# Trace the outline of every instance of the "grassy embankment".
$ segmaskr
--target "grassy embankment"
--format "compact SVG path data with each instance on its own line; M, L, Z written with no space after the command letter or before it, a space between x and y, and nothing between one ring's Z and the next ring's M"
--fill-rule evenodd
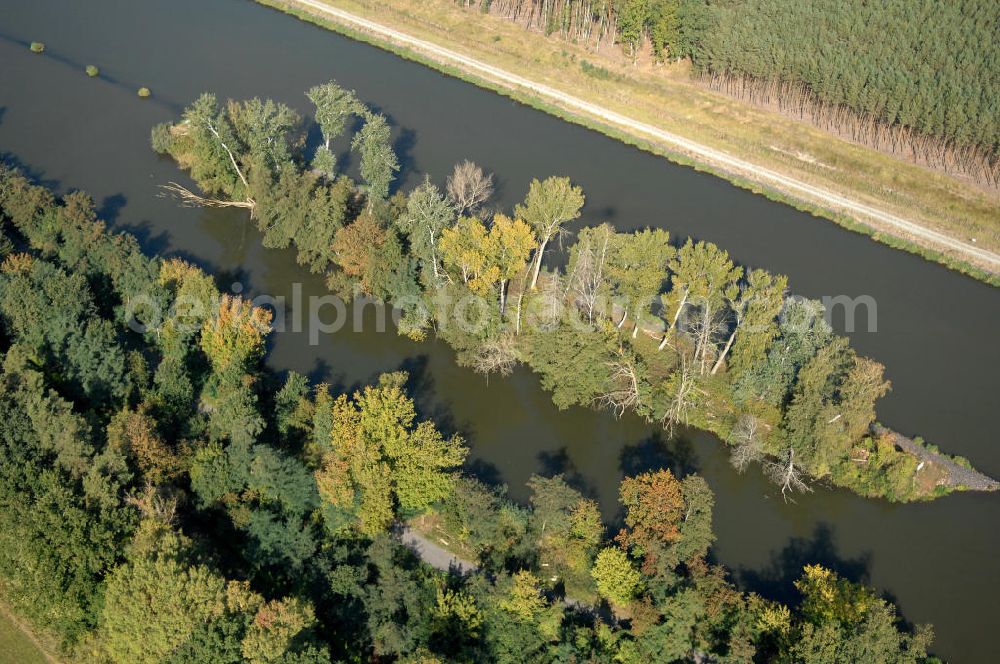
M37 641L35 637L27 632L20 619L13 616L4 604L0 602L0 664L54 664L58 661L45 652Z
M581 46L531 32L502 19L468 10L446 0L395 0L391 5L367 0L321 0L327 4L475 58L711 147L915 222L955 238L1000 253L1000 196L968 183L839 139L810 125L746 105L691 82L684 65L660 66L641 60L635 67L615 48L596 53ZM898 229L879 228L871 218L860 220L757 184L741 175L723 172L612 126L576 114L522 92L512 90L406 48L315 15L287 0L257 0L328 28L375 45L457 77L508 95L522 102L679 162L720 175L740 186L787 203L898 248L910 251L1000 287L1000 276L986 263L975 264L952 250L935 247L923 238L900 236Z

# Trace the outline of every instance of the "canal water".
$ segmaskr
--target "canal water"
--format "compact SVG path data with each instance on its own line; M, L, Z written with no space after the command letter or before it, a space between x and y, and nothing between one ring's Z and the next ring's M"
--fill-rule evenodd
M188 182L172 163L149 150L150 126L173 118L202 91L233 98L271 97L310 113L304 90L333 77L389 117L403 168L400 186L407 190L428 174L439 184L455 162L468 157L497 174L497 204L508 207L522 198L530 178L568 174L588 195L582 223L610 222L622 231L651 225L721 245L741 264L787 274L794 292L807 296L870 296L877 305L876 332L861 315L851 341L859 351L884 363L894 391L879 403L880 421L909 435L921 435L949 452L963 454L988 475L1000 476L1000 449L997 445L1000 291L730 185L375 49L244 0L96 0L77 2L0 0L0 154L61 193L80 188L92 194L112 227L137 234L147 251L185 257L219 275L222 287L238 281L252 294L290 295L298 282L304 297L326 293L321 280L296 266L292 251L262 250L257 232L240 212L184 209L157 192L169 180ZM806 562L820 562L872 584L899 604L907 621L935 623L937 653L954 661L992 661L991 635L999 626L1000 495L957 495L928 504L895 506L821 488L788 504L755 470L739 476L728 466L722 445L706 433L690 432L673 441L643 422L578 408L559 412L528 371L488 381L455 365L453 352L441 342L414 343L393 334L344 330L311 347L304 332L275 334L267 361L277 370L293 369L342 386L357 385L388 369L406 368L414 375L421 411L468 438L477 474L508 485L514 498L524 498L524 483L533 472L561 472L600 501L607 517L615 518L617 485L622 475L662 466L704 474L717 496L714 555L743 587L787 600L795 596L791 583ZM92 80L82 72L87 64L98 65L102 76ZM30 41L46 42L44 56L28 51ZM154 92L147 101L135 95L141 85Z

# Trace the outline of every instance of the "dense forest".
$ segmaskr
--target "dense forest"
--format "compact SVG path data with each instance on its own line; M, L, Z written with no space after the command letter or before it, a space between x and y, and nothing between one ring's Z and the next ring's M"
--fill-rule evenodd
M390 192L398 167L385 117L369 110L352 93L331 82L308 91L323 138L310 157L306 152L302 120L289 107L266 99L219 104L212 94L201 95L178 122L153 128L153 146L189 170L203 195L173 183L167 187L188 204L237 206L249 209L268 247L296 247L299 263L325 276L330 289L349 300L360 294L397 305L402 311L400 332L419 338L431 332L453 345L460 363L483 373L509 373L519 361L534 369L560 409L573 405L605 407L619 416L629 410L672 431L680 425L711 430L733 447L733 463L740 471L757 461L787 495L809 489L810 478L831 482L866 495L904 501L943 495L951 488L935 468L898 449L888 437L871 434L876 402L889 388L881 364L857 355L826 323L821 303L788 296L786 278L735 265L725 251L707 242L673 241L664 229L621 234L608 225L583 228L570 247L567 267L542 270L545 252L557 239L565 247L566 224L580 217L585 194L564 176L533 181L525 198L510 214L489 208L490 178L471 162L458 165L443 192L428 179L408 194ZM339 171L331 146L349 133L360 163L361 187Z
M785 0L481 0L477 6L523 25L597 47L614 43L634 58L647 43L658 60L690 58L699 77L717 90L811 121L821 127L872 147L950 172L961 173L993 187L1000 182L1000 8L991 0L962 0L955 2L896 0L880 2L826 0L807 3Z
M182 260L145 257L132 236L110 233L96 217L91 199L79 192L58 200L14 171L0 170L0 488L0 590L6 603L59 640L63 653L72 662L311 663L342 661L473 662L811 661L928 662L929 628L906 631L890 602L820 566L806 565L795 585L802 599L791 607L737 590L706 556L712 541L712 492L699 476L677 477L665 469L624 479L620 489L625 520L608 539L596 505L559 477L531 479L531 505L519 506L460 470L467 451L463 441L418 416L403 373L389 374L349 395L291 373L281 378L261 366L271 314L220 292L210 276ZM425 565L393 532L400 520L430 513L475 555L476 571L442 573ZM246 125L224 126L220 115L206 128L224 155ZM299 173L330 196L337 184ZM263 140L253 145L276 157L286 148Z

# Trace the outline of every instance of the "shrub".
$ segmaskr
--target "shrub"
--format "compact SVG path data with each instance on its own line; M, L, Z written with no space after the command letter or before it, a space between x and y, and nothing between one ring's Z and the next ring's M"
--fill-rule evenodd
M89 77L95 77L99 75L99 68L94 65L87 65L85 69L86 73Z
M45 49L44 43L40 42L32 42L30 46L30 50L35 53L42 53Z
M140 87L137 93L139 97L143 98L147 98L151 96L151 92L149 88L145 87Z
M167 122L155 125L151 131L151 145L153 150L159 154L167 154L173 144L173 136L171 130L171 124Z
M598 65L595 65L585 60L581 60L580 65L584 74L600 80L621 80L621 76L605 68Z

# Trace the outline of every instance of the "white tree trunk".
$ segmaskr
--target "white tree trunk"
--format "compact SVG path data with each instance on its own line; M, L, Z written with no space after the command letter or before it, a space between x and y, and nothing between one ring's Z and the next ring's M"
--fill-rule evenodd
M541 242L539 246L534 268L533 275L530 287L534 291L536 288L537 281L539 274L543 255L549 239L548 234Z
M435 247L436 245L433 230L428 229L428 234L430 239L430 243L432 255L432 263L435 279L436 281L440 279L440 273L439 273Z
M728 339L719 357L715 363L711 371L711 375L715 375L721 366L732 346L738 329L739 329L739 322Z
M227 152L233 167L242 182L246 188L248 197L249 197L249 186L247 180L238 166L234 155L230 149L221 138L219 133L210 123L206 125L210 131L219 141L220 146Z
M669 336L671 332L675 327L680 314L686 303L690 289L685 288L684 294L681 300L670 324L667 328L661 341L658 347L658 350L662 350L667 344L669 340Z
M714 313L706 303L703 313L702 326L699 336L698 348L696 354L696 359L700 358L700 374L704 375L706 367L707 354L707 350L711 337L712 317Z

